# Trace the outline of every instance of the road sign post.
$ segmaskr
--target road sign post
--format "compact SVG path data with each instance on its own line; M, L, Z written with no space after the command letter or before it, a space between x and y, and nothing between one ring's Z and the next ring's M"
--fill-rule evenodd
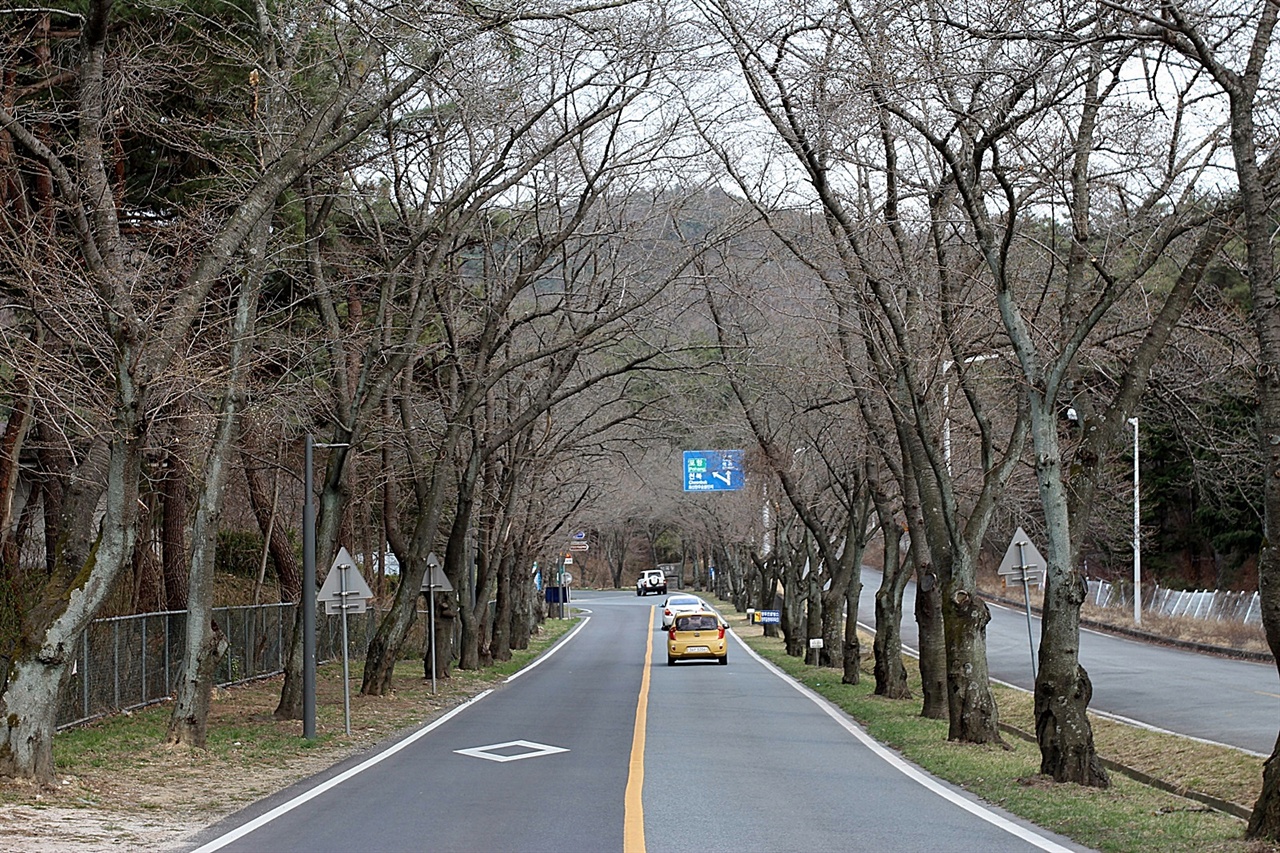
M1006 586L1011 582L1021 582L1024 593L1024 600L1033 675L1033 683L1036 677L1036 657L1029 597L1029 583L1036 583L1043 587L1046 570L1046 562L1022 528L1018 527L998 571L1005 579Z
M441 567L440 560L436 553L432 551L426 557L427 569L420 591L426 593L429 617L429 653L431 674L432 694L436 694L436 653L434 592L438 591L451 592L453 588Z
M368 601L372 599L373 594L348 551L341 547L320 590L317 603L323 603L327 614L340 614L342 629L342 656L344 699L344 716L346 733L350 735L349 658L349 649L347 616L349 612L362 613L366 611Z

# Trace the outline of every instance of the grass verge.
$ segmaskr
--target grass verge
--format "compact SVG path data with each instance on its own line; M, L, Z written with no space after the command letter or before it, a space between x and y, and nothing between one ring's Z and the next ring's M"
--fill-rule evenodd
M855 718L871 735L926 770L1036 824L1107 853L1258 853L1279 851L1280 847L1244 840L1244 821L1203 804L1111 772L1112 787L1103 790L1056 782L1039 774L1039 750L1034 744L1008 734L1006 747L963 745L947 741L947 722L921 718L919 700L890 700L875 696L870 658L863 658L863 677L858 685L842 684L840 670L813 668L786 654L782 639L764 637L762 627L749 624L745 615L734 613L731 603L716 602L738 636L757 653ZM1259 793L1263 760L1233 749L1202 744L1189 739L1142 730L1092 716L1096 744L1100 755L1178 788L1190 788L1225 801L1251 805ZM997 686L995 690L1001 720L1023 731L1034 731L1031 696L1021 691ZM906 662L915 698L920 696L919 674L913 659ZM862 648L870 655L870 640L866 637Z

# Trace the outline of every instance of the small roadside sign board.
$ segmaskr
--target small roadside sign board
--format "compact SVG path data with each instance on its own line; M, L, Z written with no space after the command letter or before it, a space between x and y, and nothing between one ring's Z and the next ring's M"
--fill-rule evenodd
M573 552L585 552L589 550L589 543L576 541L569 544L568 549Z
M373 592L361 574L354 560L343 546L334 560L330 570L317 595L318 601L324 604L326 614L334 615L342 613L363 613L373 596Z
M779 610L758 610L759 620L761 624L780 624L781 620L781 614Z
M683 451L684 469L684 491L704 492L709 491L732 491L741 490L744 486L743 450L699 450L701 451Z
M1018 527L998 569L999 575L1004 578L1006 586L1023 583L1024 577L1027 584L1039 586L1043 585L1046 572L1046 562L1023 529Z

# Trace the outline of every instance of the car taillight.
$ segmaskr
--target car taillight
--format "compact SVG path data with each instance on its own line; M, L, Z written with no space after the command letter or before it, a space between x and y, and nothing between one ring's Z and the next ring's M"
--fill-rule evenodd
M674 625L669 628L668 635L670 640L674 641L676 638L676 629Z
M718 625L718 639L723 640L725 636L725 625Z
M672 616L672 611L668 608L664 610L664 615L668 616Z

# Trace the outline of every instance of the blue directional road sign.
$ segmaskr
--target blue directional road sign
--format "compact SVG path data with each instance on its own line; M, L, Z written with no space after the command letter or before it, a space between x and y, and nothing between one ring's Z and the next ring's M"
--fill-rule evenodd
M684 451L684 491L730 491L742 489L744 485L743 450L705 450L703 451Z

